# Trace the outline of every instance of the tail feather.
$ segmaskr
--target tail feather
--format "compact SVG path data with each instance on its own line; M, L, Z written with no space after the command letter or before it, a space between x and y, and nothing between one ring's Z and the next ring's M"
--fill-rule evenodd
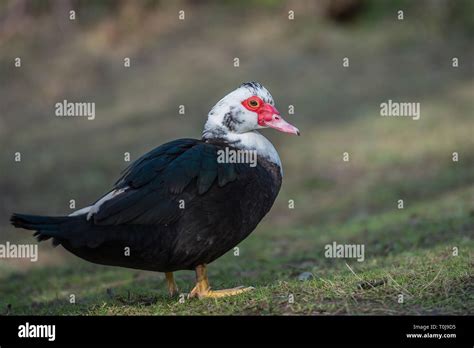
M66 221L69 217L58 217L42 216L22 214L17 214L15 213L11 215L10 221L14 227L37 231L33 234L37 239L39 241L49 240L47 239L53 238L53 245L58 245L60 242L54 237L59 237L60 233L60 227L62 223Z

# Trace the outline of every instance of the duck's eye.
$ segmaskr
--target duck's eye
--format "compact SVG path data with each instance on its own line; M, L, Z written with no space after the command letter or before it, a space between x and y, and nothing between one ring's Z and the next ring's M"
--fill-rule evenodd
M262 105L263 105L263 101L258 97L257 96L253 96L249 98L243 101L242 100L242 105L248 110L253 112L257 112Z
M259 104L258 101L254 100L250 100L249 102L249 106L254 107L258 107Z

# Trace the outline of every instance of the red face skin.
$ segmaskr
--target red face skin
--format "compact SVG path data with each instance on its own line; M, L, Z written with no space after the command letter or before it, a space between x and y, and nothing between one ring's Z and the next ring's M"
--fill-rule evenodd
M299 129L288 123L281 117L279 112L276 108L269 104L263 102L260 98L256 96L252 96L242 102L242 105L248 110L256 113L258 117L258 125L266 127L264 126L270 127L282 132L287 133L293 134L300 135Z

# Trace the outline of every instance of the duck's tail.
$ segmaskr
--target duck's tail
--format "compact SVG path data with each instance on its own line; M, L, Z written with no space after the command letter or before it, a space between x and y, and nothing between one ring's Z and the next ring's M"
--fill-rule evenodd
M57 245L60 243L56 238L60 236L61 230L61 224L68 220L67 216L54 217L22 214L13 213L10 219L10 221L14 227L36 231L34 234L38 241L43 241L48 239L53 238L53 245Z

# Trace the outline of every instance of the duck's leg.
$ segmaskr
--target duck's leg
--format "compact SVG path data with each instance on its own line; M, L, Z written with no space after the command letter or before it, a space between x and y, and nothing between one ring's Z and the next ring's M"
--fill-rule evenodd
M174 279L173 273L171 272L166 272L165 274L166 278L169 295L172 297L178 293L178 288Z
M229 289L217 290L211 290L208 279L207 274L206 265L200 265L196 267L196 285L188 296L190 298L194 297L203 298L207 297L214 298L237 295L255 289L252 287L244 287L242 286L234 288Z

